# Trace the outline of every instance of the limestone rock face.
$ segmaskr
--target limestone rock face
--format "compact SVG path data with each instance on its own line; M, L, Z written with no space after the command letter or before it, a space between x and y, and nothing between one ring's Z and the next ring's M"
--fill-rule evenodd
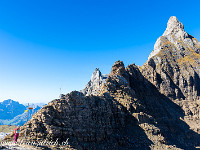
M126 122L126 128L124 129L125 135L129 139L134 139L138 146L142 149L149 146L152 149L165 149L169 148L174 145L173 149L183 148L184 149L192 148L195 144L200 143L196 139L200 136L191 129L186 122L183 122L184 112L177 104L172 101L166 96L160 93L158 89L149 81L143 75L139 68L134 64L127 66L124 71L123 64L121 61L118 70L123 70L123 74L119 75L118 72L110 73L107 80L102 89L101 93L102 95L106 93L113 97L116 101L120 103L128 112L127 113L129 119ZM115 70L115 65L120 63L118 61L113 65L112 70ZM137 144L144 140L146 144ZM133 144L131 148L136 148Z
M69 137L69 144L75 147L82 146L84 142L89 142L98 143L103 142L105 146L111 142L115 134L119 134L120 130L121 132L125 126L126 115L125 112L127 111L114 101L113 98L108 95L103 96L99 97L95 96L85 97L81 92L74 91L58 99L54 100L37 112L28 123L27 134L28 135L27 140L35 140L39 141L44 139L56 141L57 138L60 141L66 141ZM26 127L25 125L20 128L20 137L23 138L25 131ZM9 135L11 136L6 138L8 139L15 135ZM108 139L108 143L104 143L107 141Z
M165 31L162 36L158 38L154 46L154 49L152 53L150 54L148 59L149 59L157 54L165 48L166 48L167 44L170 45L170 44L175 46L178 50L180 50L184 51L184 47L186 46L189 48L193 49L194 51L198 51L200 44L199 46L199 42L185 31L184 28L183 24L174 16L171 16L167 24L167 27Z
M83 90L81 90L82 93L87 96L92 95L98 95L100 90L105 82L105 79L106 81L108 75L104 74L101 73L99 69L100 68L96 68L92 75L90 80L86 86Z
M143 75L159 89L161 93L173 99L184 99L195 100L199 99L200 93L199 95L200 89L200 82L199 78L200 74L200 53L199 55L200 47L200 43L193 37L184 31L183 24L179 22L177 18L173 16L169 20L166 31L164 33L155 43L154 51L150 55L148 61L141 67Z
M118 61L113 64L115 65L113 65L111 70L110 75L118 75L122 76L125 72L125 67L122 61Z
M184 112L182 119L189 125L191 129L199 134L199 125L200 121L199 117L200 113L199 105L200 95L200 53L199 55L200 48L200 44L197 39L196 39L184 31L183 24L178 21L176 17L170 17L167 28L163 35L157 41L155 45L156 49L151 53L148 60L140 69L143 75L150 82L159 90L159 92L167 97L181 108Z
M163 36L174 35L176 39L180 40L184 40L187 36L188 38L188 34L184 31L184 25L174 16L170 17L170 18L167 24L167 27L164 33L163 32Z
M106 80L103 80L103 77L97 68L92 76L90 81L84 90L81 92L74 91L68 94L64 95L59 99L54 100L37 112L28 122L27 139L39 141L44 139L64 141L69 138L69 145L75 149L95 149L99 150L106 149L160 149L195 149L195 147L200 145L200 121L199 117L200 107L200 59L199 53L200 43L194 38L185 32L183 24L178 21L176 17L171 17L166 30L162 36L156 42L155 47L148 60L143 66L139 67L134 64L129 65L125 67L122 61L115 62ZM25 125L20 128L22 137L25 131ZM5 140L11 139L15 135L11 134Z

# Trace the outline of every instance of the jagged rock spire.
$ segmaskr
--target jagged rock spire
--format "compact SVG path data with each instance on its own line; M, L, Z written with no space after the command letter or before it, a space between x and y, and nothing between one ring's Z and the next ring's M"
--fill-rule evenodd
M180 41L184 42L186 41L189 45L193 46L193 42L191 40L189 34L184 30L184 26L175 16L171 16L167 24L167 27L165 31L162 36L158 38L154 46L154 49L152 53L150 54L148 59L149 59L159 53L159 52L162 48L164 42L165 44L167 41L179 47L179 45L177 45Z
M189 36L188 35L184 30L184 26L175 16L171 16L173 17L170 17L169 21L168 21L166 30L165 31L162 36L170 36L174 35L176 39L181 40L181 41L185 39L185 38Z
M184 25L174 16L170 17L170 18L167 24L167 27L163 35L164 36L165 36L174 32L174 30L178 31L179 30L184 30Z
M83 90L81 90L82 93L87 96L92 95L98 95L100 90L105 82L105 79L106 81L108 75L104 74L102 74L99 68L96 68L92 75L90 80L86 86Z

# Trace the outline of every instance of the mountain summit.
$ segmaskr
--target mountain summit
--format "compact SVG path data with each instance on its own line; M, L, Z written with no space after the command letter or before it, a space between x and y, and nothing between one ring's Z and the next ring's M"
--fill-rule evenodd
M176 99L182 98L185 99L190 99L194 100L198 99L199 94L199 90L200 62L200 44L197 39L193 37L184 31L183 24L179 22L177 18L173 16L169 20L167 28L163 35L157 39L156 43L155 43L153 52L151 53L147 62L142 66L144 75L146 76L147 72L151 75L146 78L151 82L160 90L160 92L171 98Z
M158 38L154 46L154 50L153 51L150 55L148 59L149 59L157 54L163 49L166 47L163 47L167 44L173 44L178 51L183 51L185 47L188 48L192 49L199 52L200 44L196 39L187 33L184 29L184 25L174 16L171 16L167 24L167 27L165 31L162 36Z
M155 44L154 49L146 63L140 67L136 66L134 63L125 67L122 61L115 62L105 81L98 68L96 69L86 87L82 92L74 91L52 101L37 112L27 124L27 140L42 141L46 139L50 141L56 141L58 138L59 142L68 140L69 146L75 149L141 149L145 150L150 149L195 149L195 147L200 145L200 64L200 43L193 37L184 31L184 25L174 16L169 19L166 30L162 36L158 38ZM25 125L20 128L20 137L24 136L26 127ZM15 134L11 134L4 139L11 140Z
M171 34L176 35L178 32L180 36L179 37L183 39L184 38L182 33L186 32L184 30L184 25L174 16L170 17L170 18L167 24L167 27L163 35L164 36L166 36L170 34L173 35Z

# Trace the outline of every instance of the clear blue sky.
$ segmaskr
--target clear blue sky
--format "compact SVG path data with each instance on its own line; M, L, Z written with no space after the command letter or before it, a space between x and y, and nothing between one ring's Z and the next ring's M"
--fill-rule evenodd
M54 0L2 0L0 3L0 102L9 98L23 103L30 102L48 102L58 97L60 92L59 88L62 87L62 93L67 93L73 90L82 90L89 80L93 71L98 67L104 73L109 73L114 62L118 60L124 61L125 65L135 63L140 66L147 60L148 56L152 50L157 38L162 35L166 27L167 22L170 16L176 16L185 26L186 31L200 40L200 13L199 9L200 1L186 1L182 0L174 1L170 0L166 1L160 1L144 0L140 1L128 0Z

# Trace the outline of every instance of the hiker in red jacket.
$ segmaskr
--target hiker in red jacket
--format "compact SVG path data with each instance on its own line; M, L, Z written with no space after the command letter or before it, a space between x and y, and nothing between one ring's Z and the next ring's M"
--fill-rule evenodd
M17 128L14 129L15 137L15 143L17 143L17 140L19 136L19 128L20 126L18 124Z

